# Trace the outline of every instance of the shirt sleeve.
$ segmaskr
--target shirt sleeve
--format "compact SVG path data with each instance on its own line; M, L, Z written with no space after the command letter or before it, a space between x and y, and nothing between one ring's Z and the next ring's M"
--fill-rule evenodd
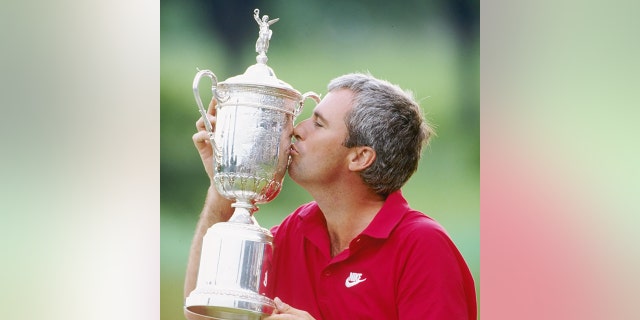
M443 319L453 320L458 319L468 320L477 318L475 288L471 274L463 258L446 232L430 219L428 223L415 223L407 233L407 250L403 258L406 262L399 278L397 302L399 319L426 319L430 320Z

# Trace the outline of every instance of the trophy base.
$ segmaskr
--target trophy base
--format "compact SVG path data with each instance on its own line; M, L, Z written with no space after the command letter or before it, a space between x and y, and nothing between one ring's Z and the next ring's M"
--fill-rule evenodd
M250 311L231 308L222 307L200 306L195 306L187 308L189 312L193 313L212 319L237 320L258 320L262 319L265 314L250 312Z
M267 316L271 315L275 308L275 304L270 299L258 294L252 294L248 295L245 293L241 294L232 292L220 292L222 293L196 294L192 293L186 300L185 306L185 310L192 313L212 319L247 320L259 320Z

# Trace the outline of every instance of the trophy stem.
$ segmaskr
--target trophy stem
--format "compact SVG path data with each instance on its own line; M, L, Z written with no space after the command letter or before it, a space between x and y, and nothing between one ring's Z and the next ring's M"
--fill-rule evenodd
M230 222L249 224L254 225L259 225L252 214L258 210L258 209L255 205L246 200L241 199L237 199L231 206L235 208L235 209L229 221Z

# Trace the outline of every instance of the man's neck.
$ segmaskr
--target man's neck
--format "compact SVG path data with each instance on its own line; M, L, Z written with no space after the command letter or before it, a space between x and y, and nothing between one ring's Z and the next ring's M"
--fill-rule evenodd
M327 188L325 192L316 192L313 196L324 215L326 221L331 244L331 255L334 256L341 252L349 246L350 242L366 228L370 223L384 204L384 199L366 187L355 188L352 186L344 190L340 190L340 188Z

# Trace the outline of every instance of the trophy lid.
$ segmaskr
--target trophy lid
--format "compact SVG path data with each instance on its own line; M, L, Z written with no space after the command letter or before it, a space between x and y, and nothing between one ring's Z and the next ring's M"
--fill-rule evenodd
M219 84L244 85L254 85L272 87L293 91L299 93L291 85L277 78L274 71L266 63L268 59L266 55L272 34L272 30L268 27L279 20L279 18L269 20L269 15L263 15L261 19L259 16L259 9L254 9L254 18L260 27L258 39L256 43L256 51L258 55L256 58L257 63L247 68L244 74L232 77Z
M289 84L277 78L272 68L263 63L259 62L249 67L248 67L244 74L235 76L228 79L219 84L223 84L256 85L261 86L274 87L298 92Z

